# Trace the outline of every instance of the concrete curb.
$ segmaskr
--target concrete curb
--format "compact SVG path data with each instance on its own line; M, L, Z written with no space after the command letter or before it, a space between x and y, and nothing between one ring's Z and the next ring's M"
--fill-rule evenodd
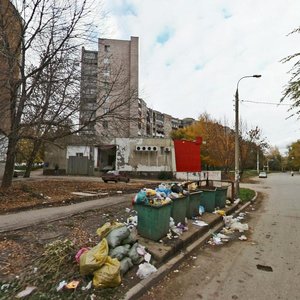
M210 238L213 233L221 230L224 226L224 223L221 219L220 222L213 227L194 242L181 251L178 255L174 257L169 260L163 265L153 274L147 278L142 280L128 291L123 299L126 300L134 300L140 297L148 290L174 269L184 260L186 256L199 247L206 243ZM251 204L256 200L257 196L257 192L255 192L255 196L241 207L234 211L230 211L232 215L236 215L247 208Z

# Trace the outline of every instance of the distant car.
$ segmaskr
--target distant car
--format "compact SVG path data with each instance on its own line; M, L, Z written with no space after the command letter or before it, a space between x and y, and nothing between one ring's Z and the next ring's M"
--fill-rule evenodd
M108 172L101 176L102 179L105 183L109 181L119 182L122 181L128 183L130 180L128 176L125 173L117 171L108 171Z
M263 171L259 173L259 178L267 178L267 173Z

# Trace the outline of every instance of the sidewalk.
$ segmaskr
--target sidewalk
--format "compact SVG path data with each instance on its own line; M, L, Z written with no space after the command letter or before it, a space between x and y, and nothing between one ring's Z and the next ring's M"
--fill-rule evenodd
M65 206L46 208L24 211L17 213L2 215L0 217L0 233L12 230L16 230L40 223L45 222L49 222L61 219L66 218L75 214L87 211L122 203L126 203L130 204L132 197L136 194L126 194L124 195L115 196L109 197L105 197L94 200L87 201Z

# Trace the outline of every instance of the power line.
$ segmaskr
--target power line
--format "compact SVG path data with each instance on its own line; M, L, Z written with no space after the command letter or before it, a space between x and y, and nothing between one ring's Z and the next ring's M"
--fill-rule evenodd
M257 104L271 105L282 106L292 106L289 104L285 104L273 102L262 102L258 101L244 100L240 100L241 102L245 102Z

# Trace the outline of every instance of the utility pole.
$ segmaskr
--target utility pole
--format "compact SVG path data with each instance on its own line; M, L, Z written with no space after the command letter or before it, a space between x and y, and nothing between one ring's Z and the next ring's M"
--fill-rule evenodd
M249 76L244 76L242 77L238 80L237 85L235 96L235 196L237 200L239 197L239 184L240 178L239 161L240 157L239 148L239 96L238 89L239 83L242 79L247 78L259 78L262 76L260 75L253 75Z

